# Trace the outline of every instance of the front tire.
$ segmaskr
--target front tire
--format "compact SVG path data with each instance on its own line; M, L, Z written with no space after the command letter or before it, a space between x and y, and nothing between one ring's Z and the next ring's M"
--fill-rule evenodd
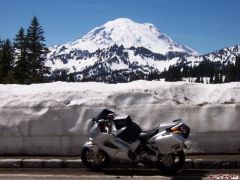
M96 152L92 150L92 149L88 147L84 147L81 154L82 163L88 168L92 170L97 171L101 170L106 167L109 161L109 157L108 156L104 151L100 150Z
M160 169L162 173L170 174L174 174L179 171L179 170L183 168L185 161L185 155L183 151L181 151L174 153L165 155L161 155L159 159L160 161Z

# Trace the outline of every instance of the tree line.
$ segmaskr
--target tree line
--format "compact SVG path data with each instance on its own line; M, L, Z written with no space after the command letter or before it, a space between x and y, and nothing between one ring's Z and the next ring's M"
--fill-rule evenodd
M47 81L47 77L50 73L50 68L45 66L45 62L49 51L45 44L44 45L45 40L44 33L43 29L35 15L32 19L31 23L27 30L21 27L15 37L13 43L10 39L2 40L0 38L0 83L4 84L9 83L27 84L36 83L42 83Z
M180 81L184 78L186 79L191 77L195 79L194 82L200 83L204 83L204 77L208 79L205 83L225 83L229 82L240 81L240 56L237 56L235 62L230 62L229 60L227 64L226 64L219 62L215 62L207 60L205 60L201 62L197 65L196 66L192 66L187 64L181 64L173 66L170 66L168 70L163 72L159 74L159 76L165 78L166 81Z

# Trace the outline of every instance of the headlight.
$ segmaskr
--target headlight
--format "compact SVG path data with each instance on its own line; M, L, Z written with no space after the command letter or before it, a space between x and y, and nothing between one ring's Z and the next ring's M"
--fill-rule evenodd
M189 127L184 124L180 124L180 125L175 126L170 129L171 132L174 133L181 133L182 134L184 138L188 138L189 137L190 129Z

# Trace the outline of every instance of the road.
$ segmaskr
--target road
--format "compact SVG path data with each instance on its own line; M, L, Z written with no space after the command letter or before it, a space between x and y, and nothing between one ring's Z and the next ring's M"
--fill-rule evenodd
M15 179L22 180L44 180L48 179L53 180L61 180L90 179L94 180L117 179L123 179L152 180L158 179L165 180L183 180L187 179L191 180L210 179L232 179L240 179L240 169L230 170L183 170L177 174L169 176L163 175L157 170L143 169L134 170L132 169L112 169L106 170L102 172L94 172L88 171L82 168L61 168L57 169L51 168L46 169L36 168L29 169L27 168L15 168L17 169L9 168L0 169L0 180L11 180Z

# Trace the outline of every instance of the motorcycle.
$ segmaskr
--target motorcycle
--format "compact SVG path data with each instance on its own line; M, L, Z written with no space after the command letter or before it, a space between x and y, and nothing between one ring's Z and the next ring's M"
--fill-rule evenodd
M147 166L157 168L166 173L174 173L180 170L184 166L185 158L183 148L187 146L184 144L190 133L190 128L180 119L169 122L162 123L157 127L147 131L143 131L137 124L133 122L130 116L126 115L127 116L116 117L114 112L107 109L104 109L97 117L92 119L92 128L90 131L90 136L88 141L84 145L81 154L81 158L84 165L91 170L100 170L109 166L111 160L131 161L134 165L141 163Z

